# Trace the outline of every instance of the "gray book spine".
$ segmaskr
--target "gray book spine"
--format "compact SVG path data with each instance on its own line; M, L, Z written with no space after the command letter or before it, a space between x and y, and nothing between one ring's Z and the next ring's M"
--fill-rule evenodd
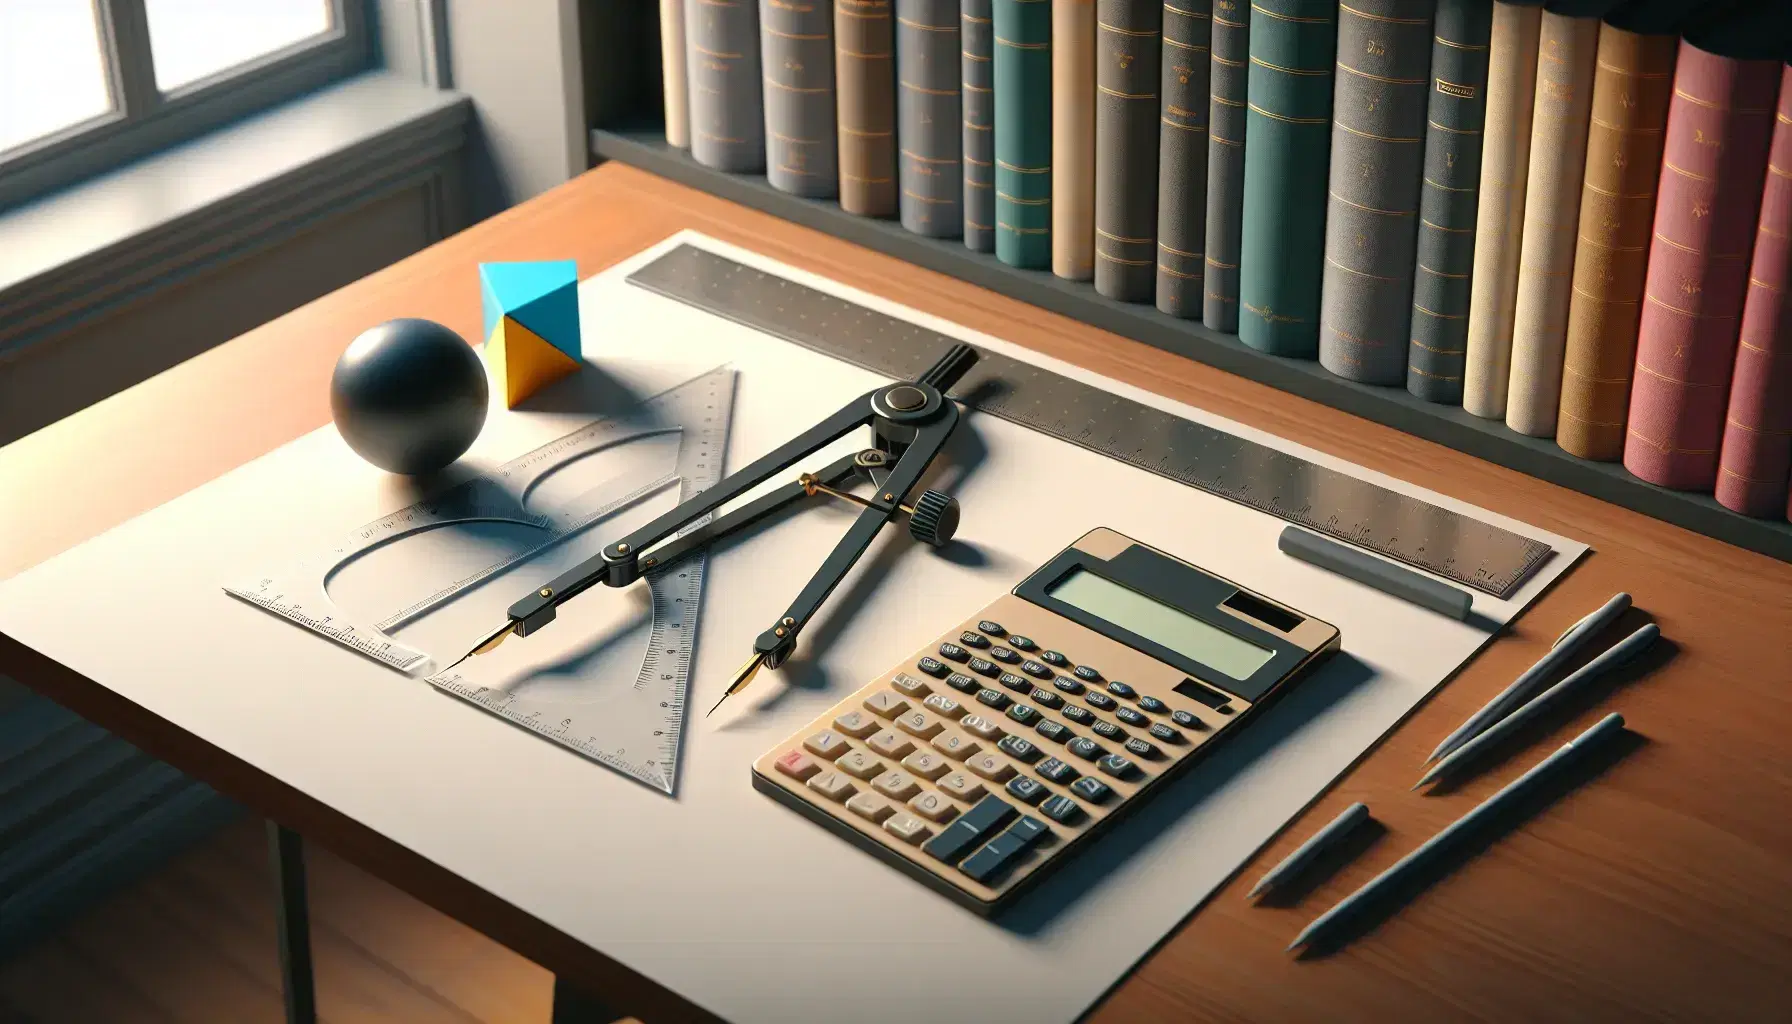
M799 196L830 199L838 193L837 150L832 14L829 0L761 0L760 15L767 142L767 180L776 188Z
M1491 0L1439 0L1436 14L1424 170L1421 196L1406 389L1421 400L1459 405L1462 398L1481 159L1492 14Z
M1096 181L1096 243L1095 288L1103 296L1129 302L1151 302L1155 291L1156 220L1162 8L1160 0L1099 0L1097 10Z
M1239 268L1243 207L1243 181L1249 47L1249 6L1242 0L1213 0L1210 71L1209 144L1208 154L1203 322L1208 328L1234 334L1238 326Z
M962 0L960 8L963 141L963 236L966 246L978 252L994 252L995 232L993 50L992 0Z
M690 78L689 106L692 156L703 165L728 172L755 173L765 171L766 155L757 0L686 0L687 65Z
M1372 385L1401 385L1405 383L1420 186L1422 177L1434 0L1357 0L1340 6L1319 359L1333 374Z
M1211 23L1208 0L1171 0L1163 5L1162 95L1157 208L1157 309L1174 316L1195 319L1202 317L1207 205L1209 85Z
M907 230L930 237L957 238L963 233L963 205L962 122L960 98L960 16L958 0L897 0L896 57L897 61L900 221Z

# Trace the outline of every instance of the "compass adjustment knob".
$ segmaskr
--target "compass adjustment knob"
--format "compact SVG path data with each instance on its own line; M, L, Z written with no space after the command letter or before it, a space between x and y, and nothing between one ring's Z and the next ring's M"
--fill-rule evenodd
M909 533L917 540L935 547L943 546L953 538L960 521L960 507L955 498L934 490L924 490L914 504L909 520Z

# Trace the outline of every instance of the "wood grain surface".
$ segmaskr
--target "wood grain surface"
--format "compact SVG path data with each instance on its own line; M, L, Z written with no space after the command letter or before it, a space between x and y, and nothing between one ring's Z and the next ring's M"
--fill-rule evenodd
M480 319L477 262L575 258L585 277L681 228L691 228L1480 505L1589 542L1594 550L1520 621L1324 795L1109 995L1095 1021L1603 1021L1607 1020L1786 1021L1792 1018L1792 582L1789 566L1104 332L611 163L0 451L0 579L36 563L328 422L327 382L336 357L360 330L393 316L427 316L475 339ZM688 1003L371 831L0 634L0 670L233 796L651 1023L700 1016ZM1529 734L1453 793L1409 793L1426 752L1540 654L1565 627L1621 589L1637 604L1606 641L1652 619L1667 639L1639 665ZM1282 950L1303 924L1611 709L1623 712L1634 736L1600 758L1599 771L1540 806L1336 952L1299 961ZM1286 907L1255 907L1243 901L1252 880L1350 802L1364 800L1383 827L1358 855Z

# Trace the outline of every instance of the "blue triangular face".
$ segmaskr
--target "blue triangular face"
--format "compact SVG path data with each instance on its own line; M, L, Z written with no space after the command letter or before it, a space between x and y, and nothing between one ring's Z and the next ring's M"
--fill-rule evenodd
M549 330L565 332L564 313L547 317L553 323L537 326L518 313L557 290L564 289L571 294L572 319L571 325L576 333L577 281L576 260L485 263L479 266L484 310L482 337L489 337L499 318L508 314L558 348L567 343ZM559 307L566 303L549 301L545 307Z

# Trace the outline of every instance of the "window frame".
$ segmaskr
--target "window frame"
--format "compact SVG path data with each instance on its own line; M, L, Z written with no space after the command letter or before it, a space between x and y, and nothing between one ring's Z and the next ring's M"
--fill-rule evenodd
M0 157L0 212L64 188L278 104L370 67L374 58L369 0L322 0L332 8L332 30L164 93L156 88L144 0L93 0L114 110L27 143Z

